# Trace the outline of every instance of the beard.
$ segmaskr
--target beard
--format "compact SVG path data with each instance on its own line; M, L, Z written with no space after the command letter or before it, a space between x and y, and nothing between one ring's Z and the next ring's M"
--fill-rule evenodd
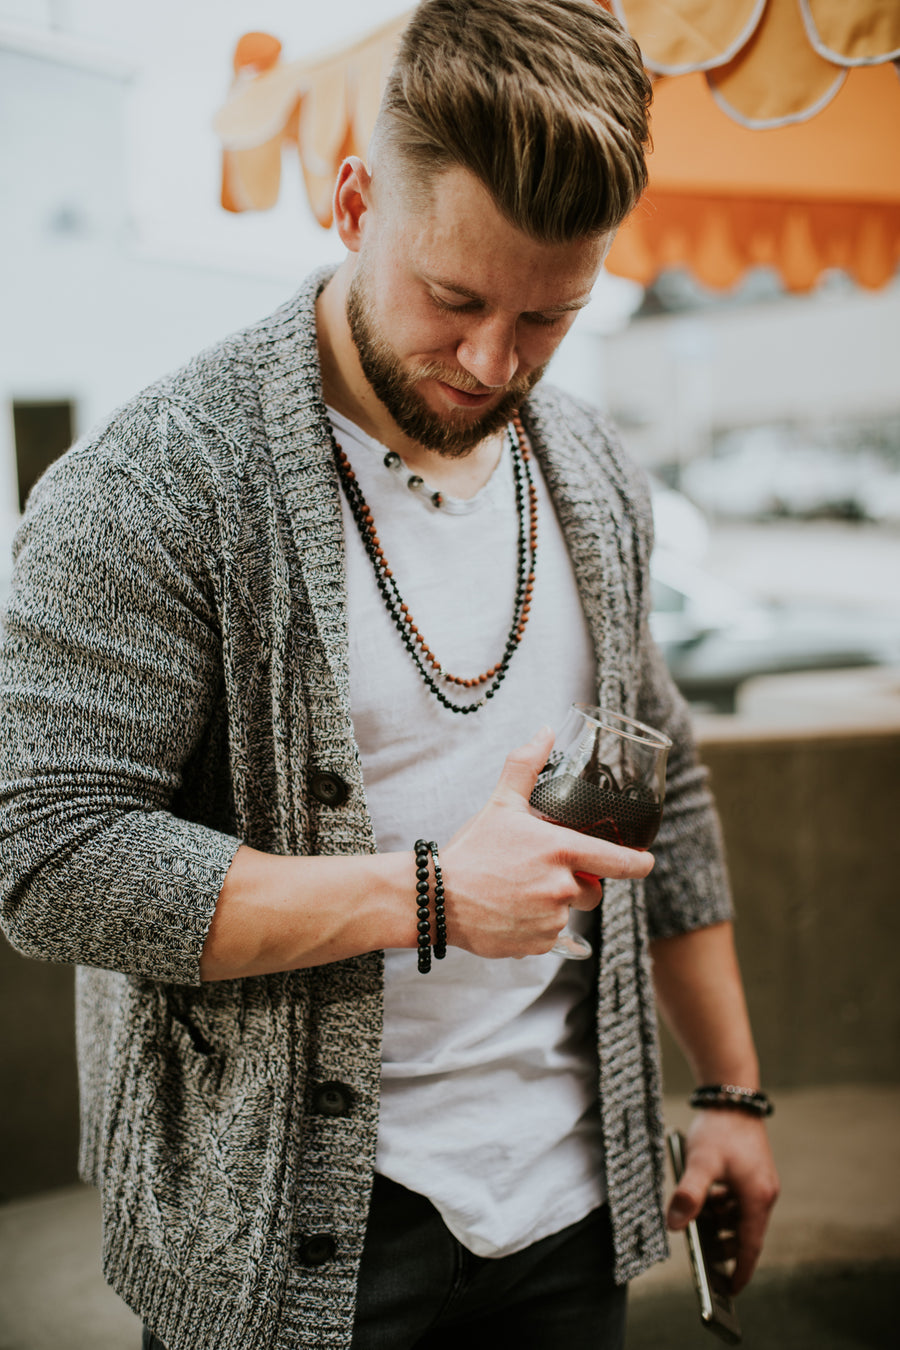
M465 392L484 392L483 386L466 371L447 367L438 362L427 362L406 370L378 326L372 311L362 266L358 264L349 286L346 310L350 330L364 375L375 393L402 432L421 446L449 458L462 458L482 441L505 426L516 409L543 375L545 365L504 386L499 402L474 419L463 410L436 413L428 407L419 391L418 385L425 380L439 380Z

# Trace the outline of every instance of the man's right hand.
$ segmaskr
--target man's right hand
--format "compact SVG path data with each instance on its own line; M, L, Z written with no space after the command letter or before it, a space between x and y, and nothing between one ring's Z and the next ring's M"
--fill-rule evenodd
M499 780L487 803L441 850L449 944L492 959L548 953L567 921L569 907L591 911L601 900L600 878L641 878L653 868L652 856L583 835L532 816L527 802L552 745L553 733L547 729L508 756ZM237 851L222 887L201 957L200 975L203 980L228 979L325 964L382 948L416 947L415 864L413 853L289 857L272 855L242 845Z
M643 878L653 869L652 855L591 837L541 819L530 813L529 798L553 744L553 732L546 727L508 756L498 782L486 805L440 850L445 885L448 941L483 957L518 957L549 952L567 921L569 908L591 911L601 902L601 878Z

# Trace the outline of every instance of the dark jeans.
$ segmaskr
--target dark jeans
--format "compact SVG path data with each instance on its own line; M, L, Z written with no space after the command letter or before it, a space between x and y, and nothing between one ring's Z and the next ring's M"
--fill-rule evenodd
M376 1176L359 1281L353 1350L489 1350L506 1344L525 1350L623 1350L627 1289L612 1282L612 1243L607 1207L601 1208L582 1221L511 1256L489 1259L473 1256L449 1232L429 1200L382 1177ZM165 1350L164 1346L145 1329L142 1350Z

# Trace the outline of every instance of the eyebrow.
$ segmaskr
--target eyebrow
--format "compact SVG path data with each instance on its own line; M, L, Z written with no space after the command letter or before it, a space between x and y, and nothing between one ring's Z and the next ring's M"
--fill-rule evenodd
M424 276L425 281L476 302L484 303L484 297L466 287L461 285L450 279L432 275ZM555 305L546 306L535 312L544 313L564 313L578 311L586 307L590 300L590 296L584 299L575 300Z

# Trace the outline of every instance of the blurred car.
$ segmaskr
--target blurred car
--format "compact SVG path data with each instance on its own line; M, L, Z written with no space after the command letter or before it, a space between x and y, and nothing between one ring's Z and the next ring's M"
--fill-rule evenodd
M691 559L666 548L656 548L651 562L653 605L650 627L677 684L689 702L720 712L735 712L738 690L745 681L760 675L887 664L900 662L900 632L895 621L859 610L809 604L761 602L740 592L703 569Z
M651 474L649 478L656 546L701 563L707 552L710 538L710 529L704 513L682 493L669 487Z
M681 489L704 511L721 518L754 519L782 516L797 518L895 519L900 497L900 475L872 453L861 450L852 453L802 440L798 433L779 427L761 426L730 434L721 441L718 454L689 462L681 472Z

